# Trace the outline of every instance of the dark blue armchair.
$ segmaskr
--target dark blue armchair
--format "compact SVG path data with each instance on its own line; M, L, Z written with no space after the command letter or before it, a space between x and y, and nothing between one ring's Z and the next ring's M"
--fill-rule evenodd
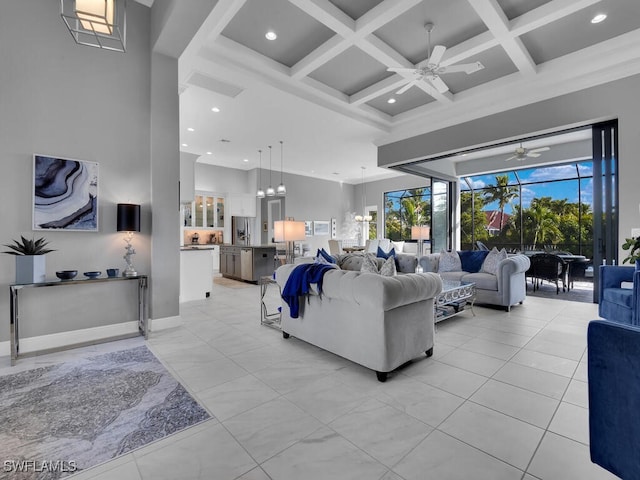
M588 379L590 451L592 461L625 480L640 480L640 328L607 321L597 320L589 323L587 339L588 347Z
M602 265L600 269L599 298L599 316L610 321L632 325L640 325L640 271L636 271L634 267L620 266L608 266ZM621 288L621 282L633 282L633 288Z

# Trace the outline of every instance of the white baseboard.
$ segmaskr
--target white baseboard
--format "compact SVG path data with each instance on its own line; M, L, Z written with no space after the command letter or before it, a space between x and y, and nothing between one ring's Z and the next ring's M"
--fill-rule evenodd
M103 326L24 338L20 338L20 353L23 354L44 350L54 349L77 344L89 343L111 337L115 337L134 334L138 332L138 321L130 321L117 324ZM149 331L157 331L177 327L182 325L182 320L180 316L174 316L155 319L149 319ZM0 356L10 356L10 341L4 341L0 343Z
M182 319L179 315L177 316L167 317L156 319L150 320L150 332L157 331L182 326Z
M131 321L117 324L89 328L25 338L20 338L20 353L23 354L43 350L54 349L76 344L89 343L107 338L134 334L138 332L138 321ZM0 356L10 355L10 341L0 342Z

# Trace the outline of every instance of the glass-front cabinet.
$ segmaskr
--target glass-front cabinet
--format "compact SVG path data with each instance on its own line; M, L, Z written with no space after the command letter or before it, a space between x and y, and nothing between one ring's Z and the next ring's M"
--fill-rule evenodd
M194 202L192 202L189 214L185 214L184 226L202 228L224 228L225 216L225 197L211 192L196 192Z

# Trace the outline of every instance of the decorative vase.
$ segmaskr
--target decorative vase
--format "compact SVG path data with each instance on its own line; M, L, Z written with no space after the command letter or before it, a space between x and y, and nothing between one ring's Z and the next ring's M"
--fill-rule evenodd
M636 271L640 271L640 260L636 260L635 265L635 269Z
M19 284L39 283L45 281L46 273L46 266L45 255L19 255L15 257L16 259L16 283Z

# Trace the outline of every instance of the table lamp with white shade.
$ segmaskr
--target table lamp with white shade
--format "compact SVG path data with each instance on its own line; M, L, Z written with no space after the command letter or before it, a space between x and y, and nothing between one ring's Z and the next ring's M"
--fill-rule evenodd
M415 225L411 227L411 238L418 241L417 251L416 256L417 254L418 259L423 256L423 244L424 240L428 240L430 237L430 227L426 225ZM416 273L422 273L422 268L418 262L416 269Z
M300 241L305 239L305 223L302 221L295 221L292 219L274 221L274 238L275 242L286 242L286 263L293 263L294 259L294 251L295 241Z

